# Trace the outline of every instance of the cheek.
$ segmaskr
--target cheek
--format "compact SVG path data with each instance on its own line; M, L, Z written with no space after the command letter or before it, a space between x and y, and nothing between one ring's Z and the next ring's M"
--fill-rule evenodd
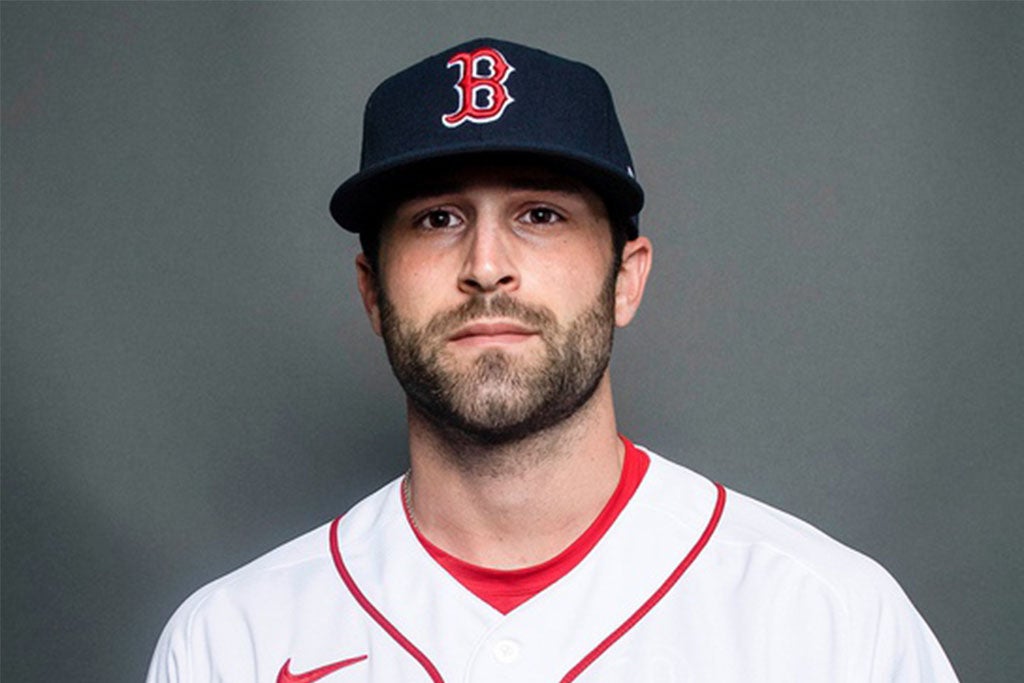
M603 289L606 284L613 262L610 249L603 243L588 245L592 248L570 250L538 268L538 277L546 279L546 286L550 291L560 293L565 300L575 302L577 308L591 305L594 299Z
M444 269L437 264L419 259L397 258L389 261L386 269L382 268L382 286L396 312L405 317L416 317L421 310L429 310L444 291L442 274Z

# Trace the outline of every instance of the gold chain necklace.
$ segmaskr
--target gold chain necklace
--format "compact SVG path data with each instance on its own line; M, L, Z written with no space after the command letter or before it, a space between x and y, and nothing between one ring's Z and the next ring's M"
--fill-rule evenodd
M420 532L420 530L415 518L412 500L411 487L412 486L410 476L412 471L407 471L403 478L401 485L403 501L406 509L407 515L414 529Z

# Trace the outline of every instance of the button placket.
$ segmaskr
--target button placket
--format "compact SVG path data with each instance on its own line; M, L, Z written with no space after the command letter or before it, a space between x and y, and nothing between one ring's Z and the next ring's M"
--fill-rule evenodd
M497 661L503 664L512 664L518 661L521 655L522 646L516 641L508 638L504 638L496 641L492 646L491 650L494 657Z

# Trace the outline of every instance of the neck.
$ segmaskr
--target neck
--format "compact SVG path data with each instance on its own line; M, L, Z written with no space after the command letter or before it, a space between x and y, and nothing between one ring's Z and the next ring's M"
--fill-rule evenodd
M453 438L410 407L409 416L411 470L409 477L411 506L417 527L432 543L462 560L487 567L508 569L534 565L549 559L571 544L596 517L618 484L624 450L616 431L609 378L606 373L593 397L580 410L560 424L511 444L486 445Z

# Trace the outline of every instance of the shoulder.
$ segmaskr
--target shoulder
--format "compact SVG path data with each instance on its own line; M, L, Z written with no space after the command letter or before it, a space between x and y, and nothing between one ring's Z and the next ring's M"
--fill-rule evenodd
M295 587L327 572L333 579L335 570L331 550L331 530L337 521L344 530L344 534L358 542L372 540L380 524L386 501L396 488L397 480L369 495L339 518L325 523L283 544L241 567L202 587L188 598L177 611L175 619L208 611L223 603L236 603L242 606L249 597L264 602L268 599L268 591L293 591Z
M792 571L807 574L838 590L842 584L866 581L887 583L893 581L887 572L874 560L834 539L812 525L794 516L734 490L718 486L701 475L648 450L651 460L651 493L647 500L658 500L668 514L681 514L683 507L693 507L685 513L707 518L720 488L724 499L724 506L710 543L718 552L771 557L774 562L789 565Z
M195 592L178 608L172 620L193 619L196 614L210 611L227 603L242 603L248 595L258 593L269 585L279 584L283 578L290 577L300 578L309 572L319 570L329 558L329 522L279 546L254 560L207 584Z
M278 642L287 643L298 626L295 622L300 614L304 623L317 623L340 616L326 611L325 604L344 605L347 595L334 563L331 534L337 520L332 520L278 547L196 591L182 603L170 618L161 635L152 659L148 681L152 683L217 680L224 677L224 666L231 666L229 678L254 679L252 672L240 668L244 662L254 660L259 650L274 646ZM367 497L341 518L344 522L359 521L359 527L373 526L374 513L390 486ZM233 662L225 664L224 653L233 653ZM254 657L239 656L247 652Z
M695 594L707 600L707 608L736 615L736 623L753 624L758 632L799 633L804 644L820 637L845 651L852 680L920 680L951 681L956 679L936 639L896 580L880 564L794 516L738 492L719 487L697 473L648 451L651 456L651 486L644 500L662 515L677 519L701 519L696 510L703 507L703 519L710 519L713 491L724 496L724 506L710 539L688 576ZM697 506L685 499L698 500Z
M149 682L207 680L201 672L209 658L206 649L226 649L224 643L234 643L232 649L237 646L237 634L245 631L247 623L260 620L260 615L272 612L297 587L324 573L329 567L328 523L276 548L268 553L197 590L180 605L168 621L159 639L150 667Z

